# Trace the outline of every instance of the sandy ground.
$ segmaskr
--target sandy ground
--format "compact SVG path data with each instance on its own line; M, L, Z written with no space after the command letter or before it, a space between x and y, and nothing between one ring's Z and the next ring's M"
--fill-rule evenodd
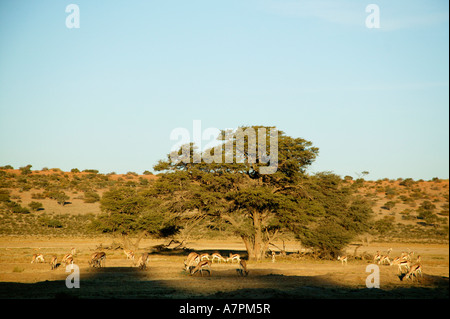
M365 282L368 275L365 268L372 262L350 259L345 266L338 261L327 261L307 259L279 258L273 263L270 259L260 262L248 262L250 272L247 278L236 275L237 264L213 264L211 276L188 275L182 268L187 252L177 252L151 253L148 268L143 271L134 266L132 261L127 260L122 250L103 250L107 253L106 268L90 268L88 262L98 244L109 245L113 240L104 238L64 238L2 237L0 241L0 298L152 298L174 299L187 298L338 298L375 298L379 299L406 298L424 299L431 298L449 298L449 249L448 245L400 244L374 244L362 247L357 251L372 254L378 250L383 252L392 247L391 256L398 256L403 251L410 250L421 256L424 273L423 277L416 280L400 280L396 266L380 265L380 289L367 289ZM52 255L57 255L59 261L73 246L78 250L73 260L80 270L80 288L66 288L66 279L69 274L63 265L54 270L50 268L49 262ZM232 251L245 255L243 244L237 240L233 241L206 240L189 243L188 247L198 252L219 252L225 255ZM140 252L151 251L151 246L163 243L159 241L146 239L140 243ZM37 252L44 254L45 263L30 263L32 255ZM287 252L300 250L297 243L286 243Z

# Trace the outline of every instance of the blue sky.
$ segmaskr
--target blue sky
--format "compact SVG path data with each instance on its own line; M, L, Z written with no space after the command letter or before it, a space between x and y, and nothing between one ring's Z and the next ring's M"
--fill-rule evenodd
M448 178L449 174L449 37L448 1L351 1L239 0L217 1L198 0L146 1L4 1L0 3L0 165L24 166L31 163L32 168L97 169L102 173L152 170L153 165L168 154L175 142L169 139L171 130L181 127L192 131L193 120L201 120L202 128L235 128L241 125L274 125L288 135L309 140L321 150L319 156L308 172L331 171L343 176L369 171L368 179L410 177L415 179ZM80 29L67 29L65 7L73 2L80 8ZM376 3L380 9L380 29L366 28L366 5Z

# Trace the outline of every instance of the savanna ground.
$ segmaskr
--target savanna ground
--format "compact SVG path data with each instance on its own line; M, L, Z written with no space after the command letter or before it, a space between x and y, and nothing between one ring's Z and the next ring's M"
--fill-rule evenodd
M189 250L156 251L153 246L167 243L167 239L142 239L137 254L150 251L150 262L147 270L140 270L127 260L122 250L104 250L107 255L105 269L91 268L87 265L91 255L101 243L104 247L112 244L113 238L99 235L87 227L95 216L101 213L99 199L108 188L119 186L148 187L158 176L130 173L125 175L63 172L58 169L34 171L24 175L18 170L0 169L0 215L0 298L24 298L28 299L79 298L88 299L105 298L200 299L253 299L268 298L287 299L312 298L349 299L353 298L384 299L416 299L449 298L448 194L449 180L415 181L410 180L346 181L355 185L359 194L370 200L375 217L375 227L368 235L354 242L362 245L355 256L370 256L365 260L350 258L346 267L336 260L322 260L309 257L299 258L296 252L302 249L298 241L286 242L287 257L277 259L274 264L269 257L261 262L248 262L249 276L244 278L237 275L236 264L213 264L211 277L190 276L181 269ZM400 280L395 266L380 265L380 289L367 289L365 283L367 276L366 268L371 262L370 257L377 251L385 252L392 247L391 257L395 257L408 250L421 255L424 275L418 281ZM217 233L200 232L200 240L190 240L185 247L197 252L239 253L246 259L244 245L240 239L228 236L232 233L225 229ZM80 268L80 289L68 289L65 284L66 276L65 265L51 271L49 262L52 255L57 255L59 261L73 246L78 250L74 260ZM49 195L54 190L62 191L68 196L63 205ZM44 254L46 263L30 264L32 255L38 252ZM33 201L43 206L35 210L27 209ZM346 254L355 255L355 245L349 245Z
M236 272L237 264L213 264L211 276L189 275L182 269L188 251L176 250L156 251L152 247L162 243L161 240L145 239L141 240L139 253L150 252L150 261L146 270L141 270L134 266L132 261L126 259L122 249L112 250L103 250L107 255L105 268L91 268L88 264L91 255L99 246L108 247L112 242L112 238L102 237L85 238L81 237L68 238L21 236L0 236L0 298L90 298L121 298L184 299L235 299L272 299L309 298L330 299L367 298L384 299L411 298L416 299L449 298L449 246L444 244L371 243L358 249L358 254L372 255L377 251L385 252L392 247L391 257L399 256L402 251L411 250L422 257L423 277L416 281L399 279L397 266L380 265L380 289L367 289L365 282L368 275L365 268L373 261L350 258L347 265L342 265L338 260L315 260L309 257L299 258L294 252L299 250L298 242L286 242L287 257L278 257L275 263L269 258L261 262L248 262L249 277L239 277ZM218 252L225 256L232 252L246 256L243 244L237 238L228 240L202 240L190 242L187 246L194 251L211 253ZM68 274L63 264L53 271L50 267L49 262L52 255L57 255L59 261L73 246L78 250L73 260L80 268L80 288L67 289L65 282ZM30 263L32 255L37 252L44 254L45 263ZM354 249L349 246L348 253L352 254Z

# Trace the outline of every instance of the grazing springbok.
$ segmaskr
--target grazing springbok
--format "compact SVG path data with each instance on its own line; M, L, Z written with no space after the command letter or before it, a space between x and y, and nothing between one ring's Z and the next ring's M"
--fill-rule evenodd
M73 264L74 262L73 257L71 256L67 258L66 257L65 262L66 266L70 264Z
M398 270L401 275L403 272L403 268L405 268L407 272L408 271L410 270L410 264L409 260L401 258L402 257L397 257L393 259L393 260L390 264L391 266L396 265L398 265Z
M98 267L100 268L105 266L106 253L104 252L96 252L91 255L91 261L89 261L89 265L92 267Z
M375 263L379 262L380 258L381 260L381 255L379 251L378 250L374 256L373 261Z
M212 256L212 261L213 263L216 259L218 263L222 262L226 262L225 258L223 257L218 253L214 253L210 256Z
M404 278L414 280L414 278L418 279L417 277L420 275L422 278L422 267L420 264L416 264L412 266L411 267L409 271L404 277Z
M34 262L41 263L45 262L43 254L33 254L32 258L31 263L36 263Z
M226 261L227 263L229 262L233 263L235 262L239 263L241 259L239 254L234 254L230 253L229 256Z
M140 257L138 261L137 265L139 269L144 270L147 268L147 265L149 261L149 254L147 253L143 253Z
M124 248L124 252L127 258L127 260L134 260L135 256L134 252L131 250L125 250Z
M64 255L61 261L62 263L66 263L66 260L69 258L73 258L73 255L71 253L67 253L69 254Z
M206 260L210 260L210 255L207 253L202 253L204 254L200 254L199 257L200 261Z
M52 256L52 258L50 262L51 267L51 271L52 270L56 269L57 265L57 256L53 255L55 256Z
M348 258L345 254L345 256L338 256L337 260L339 261L340 260L342 265L344 265L344 262L347 266L347 262Z
M381 256L378 262L379 265L388 264L389 264L390 266L391 262L388 256L384 255L385 256Z
M190 274L191 276L198 272L200 272L200 273L203 278L203 272L208 272L208 275L211 276L211 270L210 265L211 267L211 261L207 260L203 261L201 261L194 267L193 265L190 269Z
M191 252L187 257L185 261L184 262L184 269L187 271L189 271L190 267L196 265L200 262L200 255L194 252Z
M248 271L246 262L244 261L246 260L240 260L239 264L239 268L235 270L237 271L237 273L241 276L248 276L249 271Z

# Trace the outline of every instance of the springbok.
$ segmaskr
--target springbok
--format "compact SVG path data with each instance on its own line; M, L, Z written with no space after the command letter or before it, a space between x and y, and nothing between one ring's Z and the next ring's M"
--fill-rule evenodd
M344 262L347 266L347 262L348 258L347 256L338 256L337 260L339 261L340 260L342 265L344 265Z
M237 273L241 276L248 276L249 271L248 271L246 262L244 261L246 260L240 260L239 264L239 268L235 270L237 271Z
M241 259L240 260L240 255L238 254L234 254L230 253L230 254L226 261L227 263L229 262L234 263L236 261L238 263L239 263Z
M187 271L189 271L190 267L196 265L200 262L200 255L194 252L191 252L187 257L185 261L184 262L184 269Z
M419 279L417 277L420 275L422 278L422 267L420 264L416 264L412 266L411 267L409 271L404 277L404 278L414 280L413 278Z
M33 254L32 258L31 263L37 262L38 263L45 262L43 254Z
M51 271L52 270L56 269L57 265L57 256L53 255L55 256L52 256L52 258L50 262L51 267Z
M100 267L100 268L105 266L106 253L104 252L96 252L91 255L91 260L89 263L90 266L95 267Z
M207 260L203 261L201 261L194 267L192 266L190 270L190 274L191 276L198 272L200 272L200 273L203 278L203 272L206 271L208 272L209 276L211 276L211 270L210 265L211 267L211 261Z
M135 256L134 252L131 250L125 250L124 248L124 252L126 256L127 260L134 260Z
M210 256L212 256L212 261L213 263L216 259L218 263L222 262L226 262L225 258L223 257L218 253L214 253Z
M149 257L148 253L143 253L140 257L137 264L138 268L142 270L145 270L149 261Z

